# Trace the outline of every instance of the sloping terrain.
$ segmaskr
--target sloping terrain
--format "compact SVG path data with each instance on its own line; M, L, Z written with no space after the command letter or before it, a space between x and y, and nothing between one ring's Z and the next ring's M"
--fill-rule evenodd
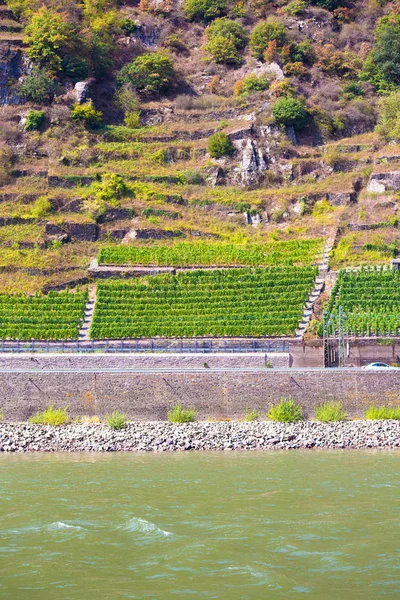
M400 147L397 143L398 86L400 23L395 3L337 2L333 0L278 2L251 1L247 3L201 0L141 0L140 4L91 3L60 5L54 0L43 5L12 0L0 6L0 293L30 294L90 282L89 263L98 255L100 263L177 266L271 265L259 258L227 261L218 255L218 249L230 245L233 255L276 244L276 256L287 251L280 243L322 239L334 245L328 261L331 269L388 263L399 251L399 234ZM315 317L319 318L328 293L316 305ZM204 264L194 259L203 247L208 257ZM305 252L302 264L318 263Z

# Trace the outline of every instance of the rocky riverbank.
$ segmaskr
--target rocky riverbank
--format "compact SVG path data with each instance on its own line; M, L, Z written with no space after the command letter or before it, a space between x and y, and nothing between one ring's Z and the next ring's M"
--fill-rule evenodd
M285 424L269 422L199 422L181 425L162 422L131 422L125 430L113 431L103 424L74 424L58 427L54 427L21 423L0 423L0 451L16 452L43 451L47 452L74 451L106 452L115 451L177 451L200 450L288 449L299 449L322 448L329 449L400 448L400 421L354 421L326 424L310 421L293 424Z

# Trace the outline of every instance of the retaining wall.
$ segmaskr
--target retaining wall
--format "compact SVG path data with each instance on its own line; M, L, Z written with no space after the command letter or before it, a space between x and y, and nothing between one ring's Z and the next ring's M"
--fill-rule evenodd
M111 368L124 369L150 369L165 368L169 369L214 368L261 368L269 366L276 368L289 368L289 353L272 352L267 354L262 352L244 353L177 353L109 353L90 353L86 354L70 353L58 353L0 354L0 369L76 369L107 369Z
M200 369L196 371L139 370L135 372L126 370L121 372L43 371L0 372L0 406L6 420L24 420L35 412L44 409L51 403L60 406L69 405L71 416L96 415L102 417L108 412L117 409L123 411L133 420L164 420L170 407L178 402L196 408L200 419L224 417L241 418L246 405L265 414L270 403L275 402L281 397L291 395L303 405L306 415L312 416L314 406L328 399L342 400L350 416L361 416L371 403L379 405L400 405L400 370L386 371L338 370L334 369L320 370L275 370L266 368L251 371Z

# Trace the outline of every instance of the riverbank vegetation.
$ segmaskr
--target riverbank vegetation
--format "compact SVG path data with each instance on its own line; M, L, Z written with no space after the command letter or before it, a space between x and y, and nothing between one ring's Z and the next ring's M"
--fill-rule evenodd
M283 423L295 423L299 421L303 420L303 412L301 406L295 402L295 400L291 397L287 398L282 398L278 404L271 406L267 414L267 416L271 421L275 421Z
M329 401L321 404L315 408L314 412L316 420L326 423L331 422L343 421L347 419L347 414L341 402Z

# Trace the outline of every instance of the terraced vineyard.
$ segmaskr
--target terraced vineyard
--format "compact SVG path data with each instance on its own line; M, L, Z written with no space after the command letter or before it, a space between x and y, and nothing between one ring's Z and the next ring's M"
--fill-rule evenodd
M48 296L42 295L31 296L19 295L0 295L0 339L13 339L28 340L32 339L41 340L76 339L83 319L85 306L88 298L87 290L74 293L66 292L49 292Z
M251 243L240 245L225 242L219 243L195 242L181 242L173 245L129 246L106 247L99 251L98 260L99 264L159 266L174 266L178 267L195 266L253 266L294 265L292 264L307 265L315 261L317 256L321 253L323 245L323 238L317 238L267 243Z
M90 336L95 339L110 339L147 337L242 336L277 336L294 334L302 314L304 303L312 289L317 269L310 267L301 267L200 271L161 275L128 281L115 280L98 284L97 299Z
M400 277L398 271L375 267L373 271L364 267L360 271L350 272L340 271L337 281L333 289L328 307L328 311L332 313L329 328L332 335L338 330L338 310L341 305L345 313L344 326L346 335L364 336L377 335L398 335L400 328Z

